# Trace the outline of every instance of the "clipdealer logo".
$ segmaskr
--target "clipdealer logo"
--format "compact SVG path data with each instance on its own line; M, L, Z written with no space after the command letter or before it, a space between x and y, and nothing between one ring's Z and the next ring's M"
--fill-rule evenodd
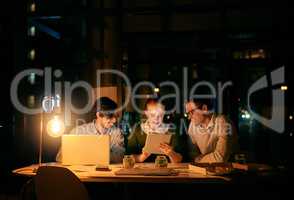
M10 92L11 100L15 108L20 112L32 115L42 112L42 108L29 108L21 104L18 94L18 87L22 79L32 73L44 78L44 92L45 96L51 95L53 87L56 94L62 94L64 91L64 116L66 125L71 125L71 113L84 114L90 111L97 97L101 96L99 91L95 94L95 89L88 82L80 80L73 83L66 81L62 83L58 81L53 81L53 77L57 78L62 76L62 70L56 70L52 71L51 67L47 67L43 70L39 69L27 69L17 74L11 84ZM223 109L223 93L228 87L233 85L232 81L223 82L218 82L217 85L207 81L202 81L195 83L191 89L188 88L188 71L185 67L183 70L183 80L182 87L171 81L164 81L160 83L159 87L170 87L174 91L160 97L160 101L168 99L175 99L175 105L165 112L168 114L173 113L181 113L181 101L185 102L190 99L199 98L211 99L217 102L218 113L222 113ZM252 118L263 124L265 126L279 133L283 133L285 129L285 94L280 88L276 89L272 89L272 109L271 118L269 119L256 113L251 106L250 102L252 95L263 89L284 83L285 79L285 67L283 66L271 72L269 84L266 76L262 77L254 83L249 89L247 95L247 107ZM101 85L101 76L109 73L118 77L123 81L125 87L128 91L125 97L125 102L120 106L118 110L121 111L130 103L136 112L141 113L144 111L136 105L137 100L146 98L146 95L139 94L138 91L140 87L148 87L153 90L156 86L151 81L142 81L133 86L126 74L117 70L102 70L97 70L97 86ZM78 88L82 88L87 92L88 100L86 105L82 108L76 108L72 102L72 92ZM197 92L199 87L206 87L209 94L197 94Z
M248 110L252 117L259 122L265 126L279 133L283 133L285 129L285 96L284 91L283 91L279 88L276 89L272 89L272 107L271 118L269 119L262 116L256 113L252 108L250 104L250 97L255 93L263 89L284 83L285 79L285 67L283 66L271 72L270 76L270 80L271 84L267 82L267 78L265 75L263 76L254 83L249 89L247 95L247 104Z

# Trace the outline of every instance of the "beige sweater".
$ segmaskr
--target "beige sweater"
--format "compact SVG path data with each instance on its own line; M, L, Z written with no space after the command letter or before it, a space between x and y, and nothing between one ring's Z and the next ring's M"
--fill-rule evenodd
M194 161L196 162L207 163L224 162L228 161L229 157L231 156L235 140L235 133L234 129L224 116L220 115L219 116L213 115L207 127L203 127L195 125L192 121L189 126L188 133L190 141L194 145L192 146L196 149L196 153Z

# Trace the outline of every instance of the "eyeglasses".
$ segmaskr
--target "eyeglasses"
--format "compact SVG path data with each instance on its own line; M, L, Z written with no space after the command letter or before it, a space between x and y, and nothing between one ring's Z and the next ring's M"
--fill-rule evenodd
M194 108L188 112L185 113L186 117L187 115L188 117L193 115L196 110L202 111L201 110L199 107L196 107Z
M188 112L186 112L186 115L189 116L193 115L194 111L198 109L196 108L193 109Z

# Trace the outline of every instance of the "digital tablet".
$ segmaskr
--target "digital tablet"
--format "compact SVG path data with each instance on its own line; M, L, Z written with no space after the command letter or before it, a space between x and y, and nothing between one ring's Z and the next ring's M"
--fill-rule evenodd
M160 145L161 143L165 143L169 144L171 140L172 135L170 134L156 134L152 133L154 134L147 134L147 135L144 148L143 147L143 151L148 153L155 154L162 154L162 151L160 149Z

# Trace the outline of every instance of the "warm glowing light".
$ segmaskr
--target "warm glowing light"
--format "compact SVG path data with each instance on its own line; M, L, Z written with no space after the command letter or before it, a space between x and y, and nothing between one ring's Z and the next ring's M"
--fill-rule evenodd
M54 116L54 118L49 121L47 125L47 131L50 136L55 137L60 137L64 132L65 128L64 123L60 120L58 116Z
M33 2L30 6L30 10L31 12L35 12L36 10L36 4L34 3Z
M160 90L159 88L154 88L154 92L158 93Z
M285 91L289 88L285 85L283 85L282 87L281 85L281 90Z
M186 117L187 119L188 116L185 112L184 117Z
M289 119L292 120L293 118L292 114L291 116L290 114Z

